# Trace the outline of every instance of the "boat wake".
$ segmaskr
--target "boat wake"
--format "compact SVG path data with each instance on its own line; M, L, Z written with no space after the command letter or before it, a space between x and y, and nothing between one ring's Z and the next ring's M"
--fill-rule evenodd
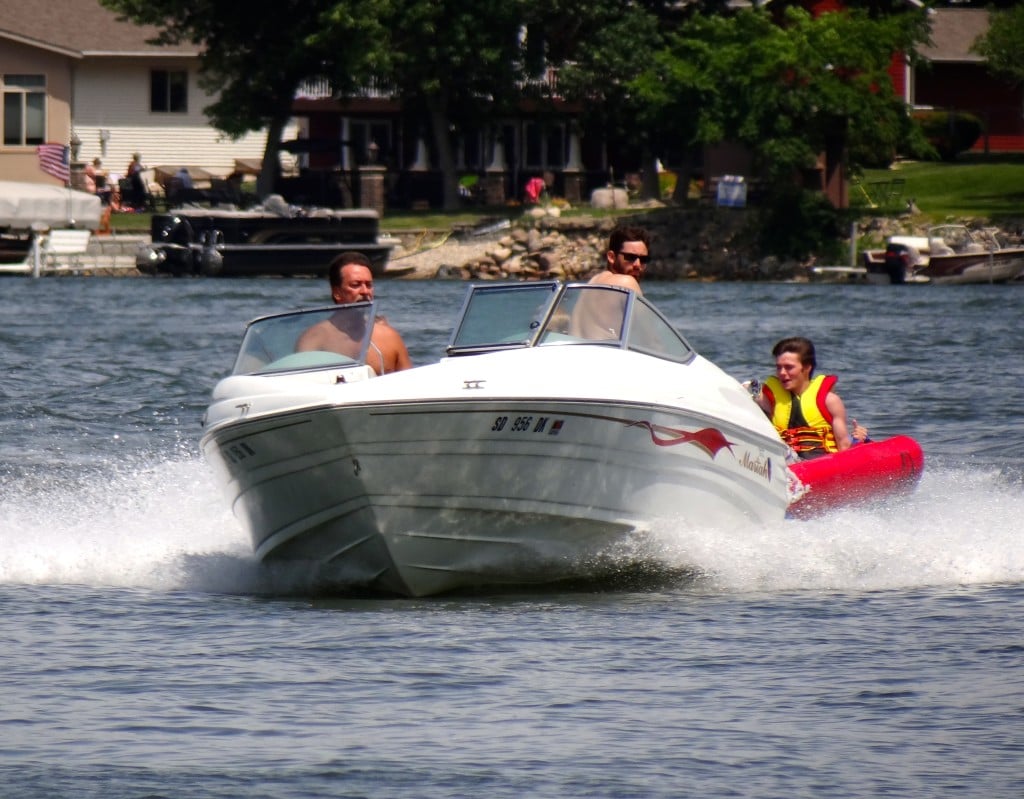
M688 563L699 568L701 588L716 591L845 590L885 590L923 586L985 584L1024 581L1024 554L1019 545L1019 524L1015 521L1024 510L1024 498L1018 478L995 471L938 468L926 471L914 493L871 504L844 508L806 521L789 520L773 525L722 530L682 530L669 524L657 531L661 559L668 563Z
M667 519L629 545L608 553L583 590L680 590L726 592L812 590L883 590L932 585L986 584L1024 581L1024 552L1019 545L1019 519L1024 512L1020 478L993 471L940 466L926 471L916 492L875 505L845 509L806 521L787 521L772 525L742 525L726 529L682 529ZM5 534L0 559L0 584L83 585L250 595L298 595L321 592L302 572L262 567L253 557L249 540L226 508L206 463L192 456L152 462L138 459L103 465L85 480L78 469L42 476L30 472L5 481L0 496L0 528Z

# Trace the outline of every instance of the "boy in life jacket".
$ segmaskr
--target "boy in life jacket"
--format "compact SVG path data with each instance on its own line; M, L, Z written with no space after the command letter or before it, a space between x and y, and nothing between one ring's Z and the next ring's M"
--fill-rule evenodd
M791 337L779 341L772 350L776 365L776 375L767 378L755 400L770 419L782 438L802 460L848 449L854 442L867 440L867 431L853 420L853 437L847 425L845 407L840 397L832 390L838 379L833 375L813 375L816 365L815 350L812 341L802 337Z

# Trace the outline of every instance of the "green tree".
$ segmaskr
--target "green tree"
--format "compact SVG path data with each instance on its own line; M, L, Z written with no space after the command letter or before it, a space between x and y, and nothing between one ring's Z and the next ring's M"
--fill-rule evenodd
M820 14L816 19L800 8L788 8L780 25L763 9L744 10L732 16L695 16L669 38L668 46L654 58L650 70L633 83L636 89L660 111L662 126L681 130L695 141L709 143L730 140L744 143L754 152L765 175L774 180L789 180L798 170L812 166L834 136L888 146L895 130L902 130L905 109L896 99L887 72L893 53L909 50L916 37L924 35L916 18L906 15L871 18L859 11Z
M268 132L258 190L263 197L271 191L278 176L281 137L289 119L295 94L303 79L321 75L330 79L336 88L365 84L384 61L385 28L380 24L390 0L253 0L243 6L228 0L100 0L103 5L137 23L154 25L162 30L155 43L191 42L201 48L200 84L218 98L204 110L214 126L233 137L265 128Z
M990 28L972 46L972 50L985 58L993 71L1006 77L1016 84L1024 80L1024 6L1019 4L1007 9L990 12Z
M624 3L619 0L550 0L534 3L535 27L543 32L546 60L558 66L558 95L582 108L581 122L584 129L598 130L611 149L626 160L609 165L621 172L638 164L643 165L645 178L654 181L645 183L645 195L657 196L657 177L653 167L655 157L664 151L649 99L636 91L633 81L645 71L653 55L663 46L665 32L678 22L677 4L652 0Z
M637 142L646 135L626 120L636 119L641 109L628 95L627 79L638 72L657 39L657 22L649 10L666 5L663 0L646 0L624 4L617 0L394 0L388 26L390 33L388 77L408 114L428 120L431 137L444 176L444 207L453 207L458 201L452 142L460 132L492 126L515 112L520 103L528 100L539 114L553 110L564 99L584 101L585 108L611 130L624 129ZM544 79L547 66L559 67L556 90Z
M887 71L894 53L911 51L914 42L925 39L924 14L874 15L861 10L821 14L815 18L799 7L788 7L776 16L759 7L729 15L694 15L669 35L666 47L655 55L648 70L631 83L635 90L649 104L658 121L651 124L665 131L676 131L684 146L729 141L743 144L754 155L756 172L767 180L770 204L795 209L813 206L800 196L800 172L815 167L822 152L834 159L848 158L848 168L857 170L865 158L878 151L894 152L912 129L903 103L895 96Z
M453 143L458 134L469 129L486 129L489 122L511 109L519 95L524 72L524 50L520 35L524 22L525 0L393 0L387 24L389 30L387 79L402 102L403 112L412 117L426 120L443 177L443 201L445 209L456 207L459 202Z

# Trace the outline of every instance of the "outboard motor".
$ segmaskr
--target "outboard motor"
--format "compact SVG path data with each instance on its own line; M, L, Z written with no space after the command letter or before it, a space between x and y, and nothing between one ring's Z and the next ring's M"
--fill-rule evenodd
M209 229L202 234L202 247L199 266L200 273L205 276L212 277L220 275L223 267L223 258L222 249L224 242L223 232L217 229Z
M908 245L893 243L889 243L885 251L884 266L891 284L905 284L908 272L912 265L912 256Z

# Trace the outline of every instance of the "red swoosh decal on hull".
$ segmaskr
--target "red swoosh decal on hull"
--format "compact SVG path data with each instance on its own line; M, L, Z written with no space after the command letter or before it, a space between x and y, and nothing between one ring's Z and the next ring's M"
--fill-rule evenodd
M731 452L732 445L718 429L712 428L705 428L692 433L687 431L652 424L646 421L629 422L630 426L640 426L648 429L653 443L659 446L674 446L678 444L689 443L695 444L709 454L713 460L721 449L727 449Z

